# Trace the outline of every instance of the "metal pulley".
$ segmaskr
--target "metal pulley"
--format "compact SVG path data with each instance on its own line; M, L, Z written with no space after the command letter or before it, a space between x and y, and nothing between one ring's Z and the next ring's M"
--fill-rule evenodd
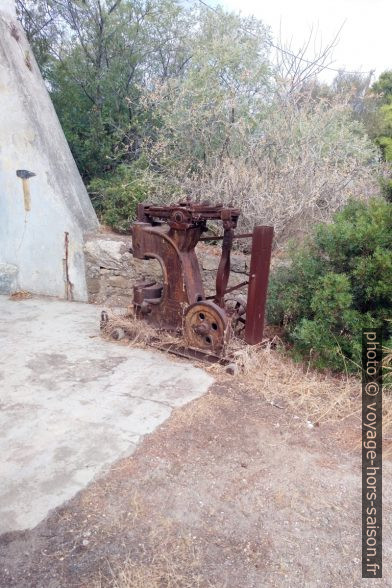
M213 352L218 352L222 350L227 340L230 325L225 311L213 302L209 301L205 301L195 303L189 306L185 312L184 319L184 333L186 341L189 346L198 348Z

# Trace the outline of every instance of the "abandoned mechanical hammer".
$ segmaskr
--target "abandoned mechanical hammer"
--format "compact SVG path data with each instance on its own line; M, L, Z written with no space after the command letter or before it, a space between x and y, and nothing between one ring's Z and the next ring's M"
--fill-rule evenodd
M132 227L132 251L135 258L142 259L157 259L162 267L163 283L143 280L135 284L133 305L135 317L146 321L156 328L181 331L189 348L200 350L208 354L220 356L224 351L225 345L233 332L240 333L248 344L256 344L262 341L263 335L264 317L273 234L273 226L255 226L252 234L234 234L241 210L220 205L197 204L189 201L170 206L155 206L139 203L137 220ZM214 296L205 297L199 265L195 251L198 241L222 240L222 253L216 276L216 292ZM233 239L252 238L249 280L227 289L230 272L230 255ZM222 237L202 237L203 232L207 231L207 220L222 221L224 231ZM248 285L247 299L232 300L231 308L227 303L226 295Z

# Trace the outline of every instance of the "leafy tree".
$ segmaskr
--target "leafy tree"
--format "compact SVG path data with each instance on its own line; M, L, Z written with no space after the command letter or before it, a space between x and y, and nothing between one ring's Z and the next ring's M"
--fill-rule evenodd
M186 67L186 74L156 83L153 93L147 89L146 100L154 110L159 118L160 124L157 130L157 140L150 153L151 161L158 164L160 170L165 169L172 179L182 173L196 173L206 165L212 165L229 153L234 155L238 149L236 141L237 128L257 114L260 121L265 114L267 102L271 94L270 89L272 81L268 55L269 31L254 19L243 19L236 15L224 13L221 9L217 13L202 9L188 43L191 55Z
M392 157L392 71L385 71L373 85L372 89L377 95L380 104L377 113L377 121L375 125L375 139L376 143L380 148L383 159L390 165L385 170L381 182L381 187L386 198L392 201L392 173L391 169Z
M336 94L346 97L355 116L359 120L364 117L365 113L372 109L372 102L369 103L369 88L373 72L369 72L368 74L355 74L340 72L333 81L331 90Z
M40 0L36 3L19 1L19 13L33 41L34 50L38 48L38 60L48 84L54 104L80 170L87 181L93 177L113 170L117 165L137 159L140 152L140 139L149 123L149 114L140 103L141 87L147 87L155 77L163 78L181 71L189 57L187 49L181 41L190 24L190 12L185 12L175 0L86 0L74 2L67 0ZM46 37L41 30L46 30L43 22L46 14L49 14L51 28ZM39 49L45 39L44 49Z
M36 2L33 0L16 0L16 8L18 17L26 33L27 38L33 50L35 57L42 72L45 76L45 71L51 60L51 56L52 48L59 42L57 22L58 14L56 3L48 0L40 0Z
M378 80L372 85L372 90L381 97L383 103L386 104L390 103L392 98L392 71L384 71L380 76Z

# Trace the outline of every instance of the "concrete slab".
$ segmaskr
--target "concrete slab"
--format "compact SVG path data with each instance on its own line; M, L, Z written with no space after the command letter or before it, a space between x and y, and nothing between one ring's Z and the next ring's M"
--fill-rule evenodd
M151 432L169 416L173 407L178 407L203 394L213 381L207 373L190 365L173 361L157 352L133 349L102 340L99 336L99 307L48 299L31 299L16 302L0 295L0 532L31 528L41 521L51 509L64 502L85 486L103 469L118 458L131 454L142 436Z

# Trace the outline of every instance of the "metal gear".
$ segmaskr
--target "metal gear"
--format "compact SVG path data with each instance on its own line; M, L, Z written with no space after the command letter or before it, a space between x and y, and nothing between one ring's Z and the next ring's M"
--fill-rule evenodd
M225 311L213 302L209 301L200 301L189 306L185 313L184 320L184 335L189 346L194 347L213 352L221 351L227 339L229 331L229 322Z
M241 336L243 329L245 328L247 303L246 296L241 294L233 295L225 298L225 306L231 319L232 329L236 336Z

